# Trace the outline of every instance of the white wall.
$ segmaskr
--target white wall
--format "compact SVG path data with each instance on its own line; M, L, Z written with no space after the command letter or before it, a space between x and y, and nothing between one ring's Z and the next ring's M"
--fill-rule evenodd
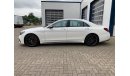
M80 9L81 5L80 7L80 3L66 3L62 2L64 3L60 2L41 2L42 14L42 26L45 26L45 9L60 9L61 11L61 8L64 12L64 18L76 18L80 19L81 17L80 13L81 15Z
M111 11L112 0L105 0L104 7L103 22L103 25L108 28L109 28L110 23L110 19Z

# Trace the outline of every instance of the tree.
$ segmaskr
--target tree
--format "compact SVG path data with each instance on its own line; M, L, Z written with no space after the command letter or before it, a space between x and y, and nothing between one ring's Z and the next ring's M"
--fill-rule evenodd
M33 23L34 25L41 24L41 18L39 18L35 16L34 15L33 13L29 13L28 17L27 15L23 16L24 23L27 24L29 21L29 23Z
M23 17L23 22L25 25L28 21L29 23L28 16L26 15L24 16Z

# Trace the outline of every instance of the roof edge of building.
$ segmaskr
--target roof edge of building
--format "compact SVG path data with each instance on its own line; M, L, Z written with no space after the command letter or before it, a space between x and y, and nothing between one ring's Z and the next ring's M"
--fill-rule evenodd
M69 1L40 1L43 2L53 2L64 3L81 3L81 2Z

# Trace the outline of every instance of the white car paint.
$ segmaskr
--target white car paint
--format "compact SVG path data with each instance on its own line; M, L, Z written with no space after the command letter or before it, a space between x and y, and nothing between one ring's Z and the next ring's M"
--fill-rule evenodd
M32 28L21 31L21 33L23 34L19 35L19 39L21 44L24 44L24 39L27 34L32 33L38 36L39 39L41 44L49 42L79 42L84 43L84 41L87 35L91 33L93 33L97 34L99 38L99 42L102 42L110 39L110 35L109 32L105 31L103 26L94 24L86 20L80 19L63 19L59 20L51 24L46 27L42 27ZM83 22L88 24L91 27L54 27L50 29L51 28L47 28L58 22L62 21L64 20L75 20Z

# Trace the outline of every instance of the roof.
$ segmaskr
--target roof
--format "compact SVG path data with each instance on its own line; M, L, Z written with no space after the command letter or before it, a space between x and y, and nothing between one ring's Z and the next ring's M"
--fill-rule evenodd
M76 20L85 22L92 26L97 26L97 25L89 21L84 19L79 19L70 18L66 19L61 19L54 22L55 24L57 21L68 20ZM52 24L53 24L53 23L52 22Z
M40 2L55 2L68 3L81 3L81 0L43 0Z
M18 15L13 15L16 16L20 16Z

